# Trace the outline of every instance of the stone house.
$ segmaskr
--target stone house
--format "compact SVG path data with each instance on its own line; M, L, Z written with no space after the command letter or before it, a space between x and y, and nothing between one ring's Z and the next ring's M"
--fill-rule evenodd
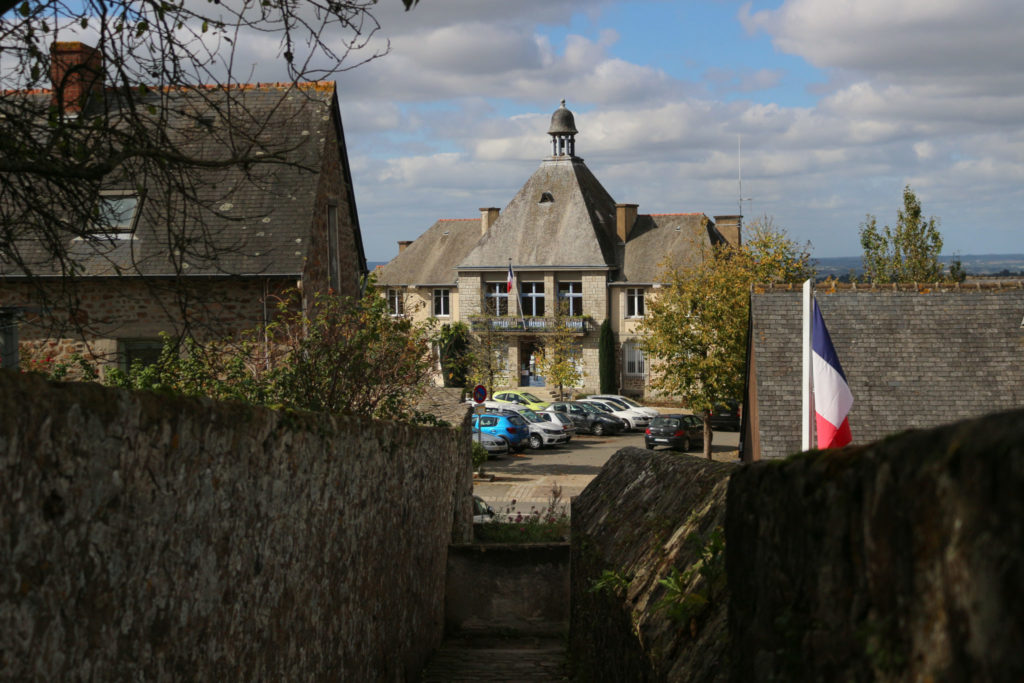
M901 430L930 428L980 415L1024 406L1024 281L949 285L817 285L815 295L855 401L849 416L854 443L867 443ZM751 300L751 332L748 344L748 377L744 405L743 458L747 461L783 457L801 450L801 321L802 295L799 286L777 286L755 290Z
M400 242L398 256L377 271L376 285L387 298L392 314L467 323L474 332L500 334L505 385L545 386L536 363L537 352L552 333L556 308L561 306L582 350L583 389L596 391L599 386L598 336L602 322L609 319L617 345L619 386L626 392L641 396L649 385L649 367L636 341L636 329L645 312L645 304L659 286L661 264L685 265L701 255L705 246L727 242L740 243L740 216L716 216L713 221L702 213L639 214L637 204L617 203L576 153L574 116L563 103L550 118L551 153L504 208L481 207L479 219L440 219L415 241ZM515 281L512 291L508 291L508 273L511 266Z
M5 357L11 359L12 330L17 329L23 358L63 360L77 352L106 364L152 358L159 347L159 333L188 334L201 339L236 337L246 331L257 331L272 319L279 299L286 291L298 287L306 301L320 291L359 296L367 271L335 83L319 82L307 84L254 84L168 89L148 95L170 141L181 153L204 163L188 170L192 179L180 187L167 185L165 177L130 165L109 174L95 200L99 211L115 218L94 232L86 225L70 234L57 234L67 256L61 264L42 240L24 239L17 245L21 263L0 257L0 313L7 326ZM103 85L102 55L82 43L56 43L53 51L52 90L3 94L45 107L57 101L80 117L118 105L116 90ZM229 145L244 138L249 150L248 162L233 163ZM93 73L95 81L81 85L82 73ZM262 155L272 163L250 163Z

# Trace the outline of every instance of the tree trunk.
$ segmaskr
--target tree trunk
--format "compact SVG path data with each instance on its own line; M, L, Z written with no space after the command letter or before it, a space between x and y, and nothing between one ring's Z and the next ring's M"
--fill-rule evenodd
M709 460L712 460L712 446L713 434L710 421L710 412L705 412L703 416L704 453L705 457Z

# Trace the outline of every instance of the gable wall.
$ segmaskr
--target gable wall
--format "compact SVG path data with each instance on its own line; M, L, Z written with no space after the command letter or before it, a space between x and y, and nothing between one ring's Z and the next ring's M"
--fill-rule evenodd
M313 223L310 227L310 244L303 274L304 290L307 294L315 292L327 292L329 283L328 257L329 253L327 229L329 203L338 206L338 232L340 294L354 297L359 295L360 281L363 274L359 250L358 225L353 219L355 207L350 204L351 188L347 187L335 127L330 125L323 143L324 153L318 184Z

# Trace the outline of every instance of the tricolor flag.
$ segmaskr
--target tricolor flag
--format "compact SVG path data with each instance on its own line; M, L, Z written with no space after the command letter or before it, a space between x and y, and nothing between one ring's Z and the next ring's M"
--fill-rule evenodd
M812 308L811 335L814 406L817 436L817 445L819 449L836 448L849 444L852 440L848 416L854 399L817 303L813 301Z
M507 292L511 292L513 288L514 276L511 261L508 266L507 281Z

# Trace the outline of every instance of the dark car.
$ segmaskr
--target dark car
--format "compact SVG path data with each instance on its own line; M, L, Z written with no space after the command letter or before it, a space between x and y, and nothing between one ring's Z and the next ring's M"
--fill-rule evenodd
M715 404L710 414L710 421L713 429L720 429L724 431L740 431L740 425L741 411L739 402L730 400L719 404Z
M569 417L575 424L577 433L585 432L600 436L607 434L616 434L623 430L625 424L616 417L604 412L589 404L573 402L554 402L543 412L555 412Z
M686 452L691 450L691 446L703 440L703 425L701 419L693 415L675 414L666 414L653 418L645 433L644 440L647 449L653 449L657 446L666 446L674 450Z

